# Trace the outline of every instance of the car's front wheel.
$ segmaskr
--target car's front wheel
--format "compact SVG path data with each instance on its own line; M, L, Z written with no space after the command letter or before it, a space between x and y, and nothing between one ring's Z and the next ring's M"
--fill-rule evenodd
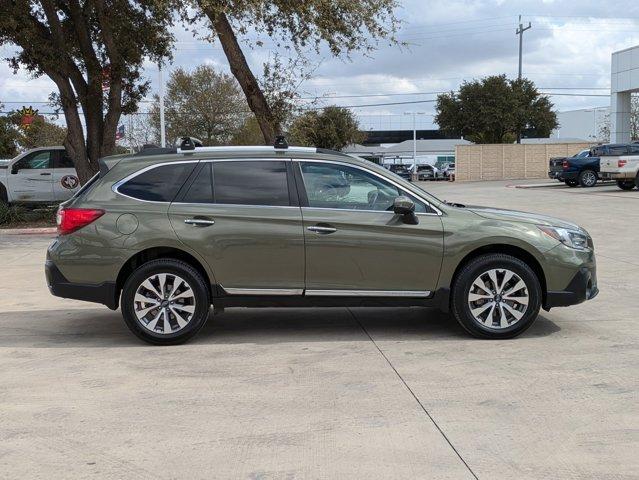
M158 259L146 263L136 269L125 282L122 293L121 302L122 314L127 325L134 334L146 342L161 345L170 345L182 343L194 336L203 326L208 318L210 307L209 291L206 282L200 273L188 264L174 259Z
M622 190L628 191L633 189L636 186L634 181L630 180L631 181L623 180L618 180L617 183L618 188Z
M541 306L542 294L539 280L533 270L524 262L513 256L502 254L488 254L477 257L464 266L455 279L452 289L451 308L453 315L463 328L475 337L489 339L501 339L512 338L520 334L530 327L537 317Z

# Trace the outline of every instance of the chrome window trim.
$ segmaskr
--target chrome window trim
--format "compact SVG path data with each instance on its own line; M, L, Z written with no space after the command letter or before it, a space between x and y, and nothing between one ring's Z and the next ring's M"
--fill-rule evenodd
M432 203L411 191L408 191L402 186L391 179L371 170L359 165L334 160L316 159L296 159L295 162L302 162L325 163L336 164L355 168L371 174L388 182L415 199L415 198L424 203L429 207L433 209L435 213L423 212L416 212L417 215L434 216L442 216L443 212L432 204ZM348 209L343 209L323 207L301 207L304 208L309 208L336 211L376 212L384 212L393 213L386 210L370 210ZM303 178L303 171L302 173L302 180Z
M389 178L362 166L341 161L321 159L261 158L249 158L217 159L199 159L170 161L149 165L125 177L112 185L111 189L115 193L124 197L137 201L155 204L168 204L173 203L183 205L206 205L208 204L158 201L145 200L133 197L119 192L119 187L128 181L139 175L155 168L169 165L204 162L209 163L218 162L261 161L284 161L307 162L336 164L356 168L373 175L392 184L400 190L406 192L409 196L417 199L423 202L435 211L435 213L421 212L416 212L417 215L426 216L442 216L443 212L429 201L412 191L408 191L401 185ZM248 207L285 208L301 208L296 206L259 205L237 204L224 204L212 203L209 205L228 205ZM301 207L306 208L329 210L332 211L381 212L394 213L383 210L336 209L320 207Z
M430 297L432 291L396 291L374 290L362 290L318 289L305 289L305 296L327 296L350 297L393 297L416 298L425 298Z

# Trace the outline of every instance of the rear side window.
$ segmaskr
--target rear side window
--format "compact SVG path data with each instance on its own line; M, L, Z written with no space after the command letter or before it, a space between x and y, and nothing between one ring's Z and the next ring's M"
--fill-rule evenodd
M181 164L165 165L152 168L138 175L119 186L118 191L120 193L140 200L166 202L171 202L197 164L195 163L179 163Z
M72 160L67 153L66 150L59 150L56 155L54 163L54 168L75 168L74 164Z
M290 206L286 164L282 161L220 161L213 163L213 191L215 203L222 204L257 205L274 206Z

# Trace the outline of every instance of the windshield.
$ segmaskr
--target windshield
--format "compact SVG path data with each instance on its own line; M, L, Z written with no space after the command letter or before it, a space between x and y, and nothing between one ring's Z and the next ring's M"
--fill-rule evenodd
M590 150L582 150L573 157L574 158L584 158L589 156L590 152Z

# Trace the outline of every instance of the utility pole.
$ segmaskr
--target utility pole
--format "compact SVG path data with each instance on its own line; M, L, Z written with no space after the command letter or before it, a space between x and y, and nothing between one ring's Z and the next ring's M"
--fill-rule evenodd
M519 36L519 51L518 80L522 80L522 62L523 40L523 33L527 30L531 28L531 22L529 22L528 26L525 28L521 22L521 15L519 15L519 26L515 34ZM517 143L520 144L521 142L521 131L517 131Z
M522 76L522 59L523 37L523 33L527 30L531 28L531 23L529 22L528 26L525 28L521 22L521 15L519 15L519 26L516 31L516 35L519 35L519 60L518 79L521 80Z
M159 99L160 121L160 140L161 146L163 149L166 145L165 128L164 105L164 85L162 67L161 63L158 64L159 74Z

